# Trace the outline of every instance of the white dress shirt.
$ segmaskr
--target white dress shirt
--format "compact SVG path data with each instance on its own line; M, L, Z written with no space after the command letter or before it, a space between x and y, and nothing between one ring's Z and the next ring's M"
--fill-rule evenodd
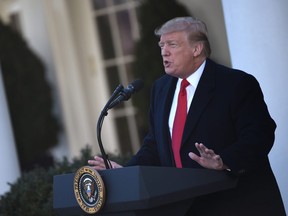
M204 69L206 62L205 60L198 69L192 74L187 78L187 80L190 84L190 85L186 87L187 97L187 114L189 109L196 90L198 84ZM180 89L182 79L180 78L179 77L176 87L172 104L170 112L169 120L168 124L169 124L170 135L172 136L172 131L173 127L174 119L176 113L178 98L178 96Z

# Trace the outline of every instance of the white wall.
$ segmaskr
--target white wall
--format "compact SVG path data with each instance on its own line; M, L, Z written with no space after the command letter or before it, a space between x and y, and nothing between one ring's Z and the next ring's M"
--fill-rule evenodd
M231 65L229 49L227 39L225 26L223 13L222 8L221 0L177 0L181 3L190 11L191 15L199 18L205 22L207 26L208 30L209 38L212 51L211 58L219 63L229 66Z
M1 145L0 158L1 159L0 166L1 175L0 182L0 195L2 195L10 190L8 183L14 183L20 175L20 169L17 156L13 133L6 100L6 96L2 79L1 64L0 66L0 117L1 121L0 122L0 141Z
M288 147L287 143L288 125L288 95L287 91L288 81L288 75L287 71L288 65L288 30L287 26L288 16L287 10L288 6L288 0L277 0L273 1L269 0L222 0L224 13L231 56L232 66L243 70L254 75L259 81L263 91L270 113L277 124L275 145L269 155L270 161L281 191L286 210L288 213L288 171L287 167L288 161Z
M53 155L60 159L64 155L70 158L80 155L79 151L89 144L94 154L99 153L96 137L96 122L99 112L99 104L105 104L106 94L102 91L105 87L105 83L101 78L102 74L99 73L99 64L91 50L95 50L95 46L91 41L91 34L86 30L89 26L91 31L95 29L91 29L93 17L87 9L89 1L57 0L19 0L23 29L23 34L31 47L41 58L45 64L47 71L47 75L50 81L54 91L54 98L57 102L56 111L58 117L62 117L64 130L67 137L61 135L60 139L64 137L63 141L57 148L53 150ZM117 147L115 132L111 125L111 117L105 121L104 128L110 127L103 131L103 136L107 143L107 152L114 152Z

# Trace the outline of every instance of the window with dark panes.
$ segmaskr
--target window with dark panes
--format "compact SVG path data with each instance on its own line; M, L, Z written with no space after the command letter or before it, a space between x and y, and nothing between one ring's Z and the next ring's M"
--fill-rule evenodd
M116 14L117 18L117 23L120 28L119 29L120 36L123 54L124 55L129 55L133 54L133 39L131 26L129 17L129 13L126 11L121 11Z
M96 18L97 20L97 26L99 29L101 43L102 49L103 58L106 59L116 58L115 57L115 52L113 44L112 34L111 29L109 25L109 20L107 15L103 15Z
M95 25L99 33L104 70L109 86L110 94L112 94L116 87L121 84L125 87L137 77L133 77L132 66L134 60L133 51L135 41L139 38L138 23L137 24L136 11L140 1L138 0L91 0L91 5L93 9ZM134 152L139 148L140 143L136 121L136 117L137 111L133 105L133 98L119 105L112 110L117 129L120 151L125 154Z

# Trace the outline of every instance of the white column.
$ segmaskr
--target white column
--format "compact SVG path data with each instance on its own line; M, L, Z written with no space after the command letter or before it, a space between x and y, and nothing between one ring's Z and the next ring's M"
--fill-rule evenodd
M288 100L287 87L288 75L287 71L288 65L287 56L288 46L288 30L287 25L288 15L287 11L288 5L288 0L277 0L273 1L269 0L222 0L224 14L226 25L228 39L231 55L232 64L234 68L238 68L252 74L257 78L261 85L268 108L272 117L277 124L275 145L269 155L270 161L279 186L286 209L288 213L288 170L287 172L288 156L287 134L288 128Z
M86 53L85 48L87 44L87 31L84 32L80 31L75 34L75 30L80 27L76 25L73 25L75 20L78 25L88 25L84 21L82 24L82 17L78 20L79 14L77 13L82 13L83 9L81 6L82 1L77 1L80 8L74 8L76 15L71 15L73 11L70 11L75 1L57 0L42 0L44 8L45 17L47 24L47 29L52 47L52 51L56 72L56 78L58 83L59 91L65 124L65 129L68 136L68 141L70 153L70 157L79 156L81 150L88 144L92 147L93 153L97 149L96 144L96 120L98 119L92 117L96 111L92 111L89 105L94 101L93 107L97 106L99 107L102 101L97 101L89 96L96 93L103 94L96 91L93 94L89 89L90 87L89 82L95 80L97 76L86 78L87 72L83 67L84 62L87 64L89 53ZM95 88L101 89L104 83L99 86L95 85ZM81 45L78 50L77 43L80 40ZM95 72L91 68L89 70L90 74ZM85 26L84 26L79 29L85 30ZM91 50L90 46L87 50ZM89 80L88 83L85 78Z
M1 173L0 184L0 195L2 195L10 190L8 183L14 183L17 178L20 177L20 171L15 145L9 114L6 99L4 87L2 77L1 64L0 66L0 122L0 141L1 145L0 156L0 169Z

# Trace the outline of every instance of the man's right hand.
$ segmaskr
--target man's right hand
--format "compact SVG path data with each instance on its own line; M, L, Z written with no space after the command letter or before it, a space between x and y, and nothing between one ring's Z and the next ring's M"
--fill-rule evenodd
M90 160L88 160L88 164L93 168L97 170L104 170L106 169L105 164L103 158L102 158L98 156L94 156L94 159ZM120 168L124 167L122 166L117 163L113 161L110 161L112 168L113 169Z

